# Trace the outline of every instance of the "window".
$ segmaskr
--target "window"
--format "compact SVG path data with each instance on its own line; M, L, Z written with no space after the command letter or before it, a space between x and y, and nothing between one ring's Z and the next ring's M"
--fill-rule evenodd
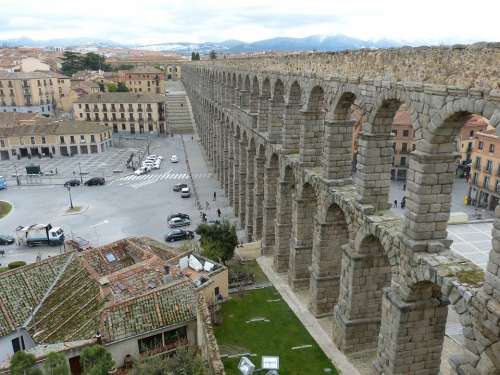
M473 176L472 183L473 185L477 185L478 174L476 173L474 173Z
M63 144L65 143L65 139L64 136L60 136L60 143Z
M126 126L123 122L122 125L122 130L126 130Z
M79 113L79 117L82 118L83 118L83 113Z
M23 336L18 337L11 340L12 344L13 352L15 353L19 351L27 349L25 347L24 340Z
M132 104L129 104L128 106L128 110L129 112L133 112L133 108Z
M405 167L406 165L406 157L401 157L400 160L400 165L401 167Z
M0 140L0 147L5 147L5 141L4 140Z
M415 151L416 149L416 144L412 144L412 151Z
M476 157L475 166L476 169L479 169L481 165L481 157Z
M489 147L489 152L492 153L495 151L495 146L494 144L490 144Z
M41 142L42 144L46 144L46 139L43 135L41 138Z
M31 144L35 144L35 137L30 137Z
M403 153L407 153L408 151L408 146L407 148L408 144L406 143L402 143L402 145L401 152Z
M91 143L95 143L95 136L93 135L91 135Z
M409 130L403 130L403 137L408 137L409 135Z
M85 136L84 135L80 135L80 142L85 142Z
M70 143L74 144L75 143L75 139L73 135L71 136L70 137Z
M478 145L478 149L481 150L483 150L484 145L482 141L479 141Z
M474 135L474 131L470 131L470 137L473 137Z
M485 176L483 182L483 188L488 188L489 184L489 180L490 178L489 176Z
M492 172L493 164L494 163L490 160L487 160L486 169L487 172L490 173Z
M81 102L78 106L80 110L82 107Z
M86 114L86 119L87 121L91 121L91 118L89 113Z

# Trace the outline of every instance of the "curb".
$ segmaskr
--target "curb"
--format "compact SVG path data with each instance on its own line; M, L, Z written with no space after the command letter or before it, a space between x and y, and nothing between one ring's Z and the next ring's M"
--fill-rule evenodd
M89 209L90 207L90 205L86 205L81 207L83 208L79 211L77 212L66 212L61 215L63 216L67 216L78 215L83 213Z

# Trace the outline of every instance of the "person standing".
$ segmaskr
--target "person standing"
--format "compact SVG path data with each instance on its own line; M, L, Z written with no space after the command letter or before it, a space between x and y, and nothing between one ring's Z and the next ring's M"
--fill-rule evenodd
M397 208L398 206L398 201L396 200L394 200L394 208Z
M216 193L214 190L213 197L213 201L216 201Z
M220 219L221 216L221 211L218 207L217 212L217 214Z
M209 210L210 206L208 201L206 201L206 210Z

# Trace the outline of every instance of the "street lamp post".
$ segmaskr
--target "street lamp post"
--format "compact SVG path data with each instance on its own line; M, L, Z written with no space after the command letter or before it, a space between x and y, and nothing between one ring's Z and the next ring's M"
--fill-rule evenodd
M16 178L16 182L18 186L20 185L19 174L18 175L17 165L15 165Z
M69 195L70 203L70 209L73 209L74 208L72 200L71 191L71 187L69 184L67 187Z
M83 185L83 179L81 169L81 163L79 162L78 164L79 168L80 181Z

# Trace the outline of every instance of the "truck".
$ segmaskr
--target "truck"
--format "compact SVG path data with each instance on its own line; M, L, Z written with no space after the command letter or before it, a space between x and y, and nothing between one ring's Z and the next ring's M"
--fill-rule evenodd
M60 227L55 227L50 224L35 224L28 226L18 226L16 229L16 236L18 245L23 245L32 246L44 244L49 245L59 245L63 244L65 239L63 229Z

